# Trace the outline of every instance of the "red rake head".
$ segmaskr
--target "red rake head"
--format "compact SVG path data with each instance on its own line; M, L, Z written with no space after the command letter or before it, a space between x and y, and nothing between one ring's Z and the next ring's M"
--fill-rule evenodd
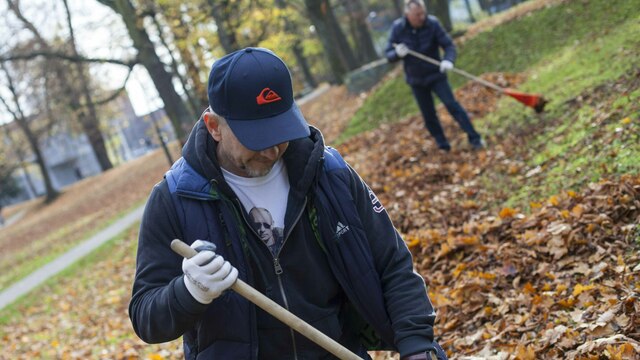
M529 107L533 108L538 114L544 111L544 107L548 101L541 95L537 94L529 94L520 92L510 89L505 89L504 93L512 97L518 101Z

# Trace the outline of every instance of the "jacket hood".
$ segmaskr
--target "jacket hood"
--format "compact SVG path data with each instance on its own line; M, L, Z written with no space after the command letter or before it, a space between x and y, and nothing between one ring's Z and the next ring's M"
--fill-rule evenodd
M319 130L310 125L310 136L308 137L291 141L283 157L287 169L290 182L292 196L303 197L314 182L319 168L323 159L324 143L323 136ZM196 172L210 183L217 183L221 191L230 197L234 193L224 179L216 154L217 142L212 138L205 125L204 121L201 117L194 126L182 150L182 157Z

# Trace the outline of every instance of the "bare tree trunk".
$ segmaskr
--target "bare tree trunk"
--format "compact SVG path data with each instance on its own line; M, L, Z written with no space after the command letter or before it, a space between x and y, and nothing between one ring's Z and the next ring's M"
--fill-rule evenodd
M234 28L228 25L229 19L232 15L233 11L230 7L230 0L208 0L208 3L211 9L211 14L217 26L217 31L220 44L226 53L230 53L240 48L239 44L235 35Z
M311 71L307 60L303 53L301 42L300 38L296 36L294 43L292 47L292 51L297 63L301 69L306 82L309 87L314 88L317 86L317 82L314 77ZM292 34L296 34L295 24L291 22L288 18L284 18L285 26L285 32ZM276 6L281 9L286 9L287 5L284 0L275 0Z
M166 48L171 60L171 68L174 74L178 79L187 97L189 105L191 106L191 117L194 118L198 112L199 106L198 101L195 99L190 86L188 85L188 81L180 73L178 68L178 64L169 45L165 39L163 33L163 27L160 23L157 17L157 13L153 12L150 16L158 32L159 39L164 47Z
M93 100L91 96L89 85L89 80L85 73L84 65L77 61L75 64L78 75L82 89L82 95L85 101L89 114L88 118L84 116L84 111L80 115L80 121L84 130L88 137L103 172L113 167L108 155L105 144L104 138L99 128L99 121ZM74 32L71 20L71 15L68 6L67 0L63 0L64 5L67 17L67 23L70 33L70 38L73 55L78 56Z
M475 23L476 21L476 20L473 14L469 0L464 0L465 6L469 16L469 19L471 23Z
M361 65L368 63L377 59L378 55L375 49L369 26L367 22L367 9L361 0L347 0L342 2L347 10L350 21L350 28L351 28L357 53L356 55Z
M154 13L159 9L163 16L167 25L171 30L174 40L174 45L186 70L186 75L183 75L184 82L191 88L189 101L190 101L195 117L208 106L208 98L207 94L206 83L201 80L201 69L207 69L210 64L204 64L202 48L196 44L196 48L189 44L190 35L194 24L186 23L183 14L189 11L180 4L168 3L165 1L151 0L147 0ZM156 22L156 27L160 31L160 25Z
M306 57L304 56L301 43L299 40L296 40L292 47L292 51L297 63L300 67L306 82L309 87L313 88L317 87L317 82L311 71L309 64Z
M488 12L489 14L493 14L492 9L491 11L492 0L478 0L479 5L482 10Z
M427 8L429 13L437 17L447 32L452 31L452 24L450 15L449 2L448 0L426 0Z
M200 80L200 74L199 67L194 60L193 57L197 56L194 52L190 52L188 47L180 47L179 50L184 64L187 70L187 73L193 86L196 100L197 100L198 108L197 115L209 106L208 99L208 95L206 83ZM209 64L202 64L205 68L209 68Z
M25 155L21 146L15 143L14 139L9 131L9 126L3 126L7 138L10 146L19 162L19 166L21 169L30 192L35 197L37 193L31 177L25 166ZM4 103L4 100L0 100L1 101Z
M82 89L81 94L85 101L90 116L85 116L80 101L80 97L76 96L77 92L70 80L69 77L60 66L52 63L57 80L60 81L68 100L70 108L74 114L79 114L78 119L83 129L95 154L100 166L103 171L112 168L112 163L108 157L102 134L99 128L99 123L96 110L90 94L88 82L84 72L84 66L79 62L75 62L76 68ZM35 37L37 41L44 49L51 50L50 44L42 37L40 33L31 22L24 17L19 7L19 3L7 0L7 3L9 7L25 26ZM71 40L73 55L78 56L73 30L66 0L63 0L67 11L67 18L69 27L71 34Z
M184 142L194 120L191 116L181 97L177 93L173 85L171 73L167 72L163 64L155 51L154 45L151 41L142 23L142 18L138 17L134 7L130 0L96 0L99 2L111 8L122 17L124 23L133 42L133 46L138 50L138 57L147 70L160 96L164 103L164 109L171 120L177 137L180 141Z
M206 84L205 82L201 81L199 69L201 65L208 69L209 64L197 65L193 58L195 58L199 64L203 62L201 58L197 58L198 54L194 51L190 51L190 47L186 45L184 46L177 46L184 65L187 70L187 74L191 82L197 103L197 107L196 116L209 105ZM179 34L174 27L174 32L175 36L181 39L186 39L189 35L189 26L183 20L181 16L180 19L179 28L187 33L183 34Z
M170 166L172 166L174 162L167 144L164 138L161 130L158 124L157 125L157 121L152 115L150 118L157 136L169 165Z
M404 1L402 0L391 0L395 13L395 17L398 18L404 16Z
M318 35L322 44L336 82L341 83L347 72L357 67L357 63L350 47L336 19L328 0L305 0L307 11L310 18L316 29Z
M29 126L28 121L24 114L20 105L19 98L14 85L11 75L6 67L5 63L0 62L0 66L5 73L8 81L8 90L12 95L16 110L14 113L3 98L0 96L0 102L2 102L7 111L11 113L14 119L23 132L36 158L36 162L41 172L44 181L46 194L46 201L49 202L53 201L59 194L57 190L53 186L50 175L46 166L42 153L41 153L37 137L33 132Z

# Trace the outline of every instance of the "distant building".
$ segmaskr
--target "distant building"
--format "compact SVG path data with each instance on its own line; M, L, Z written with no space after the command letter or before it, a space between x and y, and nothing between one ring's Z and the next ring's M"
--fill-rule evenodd
M137 116L126 93L115 100L111 112L113 116L103 122L107 124L105 133L103 133L110 158L115 165L125 162L143 155L149 151L157 148L160 144L156 126L166 142L175 140L175 134L163 108L142 116ZM54 126L47 137L43 137L39 142L41 151L54 188L61 189L80 180L100 173L101 169L94 152L85 134L74 134L65 126ZM26 153L22 155L26 164L23 169L18 169L14 174L23 190L21 194L6 203L11 204L25 201L45 194L45 188L43 179L35 158L30 149L26 149ZM13 134L22 133L15 122L0 125L0 127L7 127L9 132ZM12 146L11 142L6 136L6 131L0 131L0 140L7 146ZM17 154L12 155L17 159Z
M118 115L107 121L111 130L111 136L117 140L111 141L113 156L117 157L122 163L138 157L160 146L159 131L165 142L171 141L175 139L175 135L172 125L163 109L158 109L150 113L140 116L136 116L131 103L128 97L122 97L117 99L116 103Z
M84 177L95 175L101 172L99 164L85 134L75 135L60 127L54 127L46 138L40 139L39 145L54 188L60 189L73 183ZM24 168L16 170L14 175L23 191L20 195L7 203L14 203L24 201L45 194L44 182L34 154L28 149L24 149L27 151L23 154ZM16 123L12 122L1 126L9 127L8 131L15 134L20 131ZM2 131L4 146L12 146L11 142L6 136L6 132ZM13 155L17 160L17 153Z

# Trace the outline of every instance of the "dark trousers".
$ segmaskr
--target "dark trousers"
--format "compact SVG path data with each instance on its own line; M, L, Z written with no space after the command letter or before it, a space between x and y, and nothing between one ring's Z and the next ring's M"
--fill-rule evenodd
M471 144L481 144L481 137L475 130L465 110L455 98L447 80L443 79L435 82L430 86L410 86L423 116L426 128L435 139L439 148L449 150L450 146L442 128L435 109L432 91L436 94L451 115L459 125L466 133Z

